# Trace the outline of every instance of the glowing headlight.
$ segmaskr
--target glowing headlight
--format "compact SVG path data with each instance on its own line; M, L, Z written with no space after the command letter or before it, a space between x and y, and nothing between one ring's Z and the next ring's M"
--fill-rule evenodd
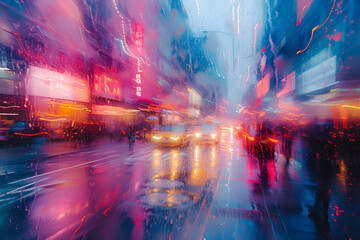
M180 137L170 137L171 140L177 141L179 138Z
M216 134L211 134L212 139L216 138Z
M159 140L163 137L159 136L161 137L153 136L153 139Z
M200 133L196 133L195 135L198 139L201 135Z

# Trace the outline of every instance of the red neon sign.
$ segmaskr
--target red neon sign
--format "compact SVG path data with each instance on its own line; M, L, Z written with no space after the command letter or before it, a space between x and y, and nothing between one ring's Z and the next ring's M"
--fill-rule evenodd
M143 50L144 36L144 29L141 23L136 23L134 29L134 35L135 45L137 49L139 54L141 54ZM136 96L141 97L142 95L142 71L143 73L142 67L142 63L140 59L138 57L136 64L137 66L135 76L136 87L135 88L136 92Z

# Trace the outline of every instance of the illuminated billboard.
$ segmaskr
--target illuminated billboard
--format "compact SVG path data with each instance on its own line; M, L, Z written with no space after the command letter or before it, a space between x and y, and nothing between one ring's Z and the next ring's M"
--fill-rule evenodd
M288 75L283 79L281 81L285 83L285 85L282 89L282 90L275 95L278 97L280 97L291 92L295 90L295 72L292 73Z
M257 99L259 99L266 95L267 91L268 92L270 88L270 74L268 73L257 85Z
M117 100L123 100L123 96L122 92L121 81L120 79L111 78L105 74L99 72L95 72L94 79L94 95L101 97L106 98Z
M28 95L33 96L46 97L56 99L72 100L73 101L89 102L90 98L89 91L89 84L87 81L68 75L60 73L46 69L33 66L30 66L27 78L26 89Z
M143 69L142 62L140 58L137 58L136 61L135 81L135 92L137 97L141 97L143 93L142 85L143 77ZM143 51L144 45L143 47L144 41L144 29L141 23L136 23L134 29L134 33L135 45L137 50L140 55Z
M332 85L336 82L336 74L337 60L335 55L327 60L319 64L307 71L299 75L299 80L300 84L299 93L301 94L305 94L319 90Z
M92 113L96 115L104 115L115 116L119 116L124 115L124 109L120 107L111 106L101 105L93 105L92 108Z

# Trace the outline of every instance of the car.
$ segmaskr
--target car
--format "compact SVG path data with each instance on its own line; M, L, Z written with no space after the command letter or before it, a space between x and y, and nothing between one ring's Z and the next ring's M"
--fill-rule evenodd
M180 125L158 125L154 127L151 139L158 146L162 146L167 147L165 146L174 147L181 147L189 144L190 136L188 132L188 129L186 125L178 124Z
M218 133L216 124L201 124L197 127L195 127L194 131L193 138L196 144L217 144L219 141Z

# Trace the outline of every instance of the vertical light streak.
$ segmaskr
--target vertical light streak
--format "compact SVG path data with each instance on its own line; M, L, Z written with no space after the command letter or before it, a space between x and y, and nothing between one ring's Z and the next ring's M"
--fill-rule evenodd
M240 32L240 22L239 24L240 15L239 11L240 9L240 4L238 4L237 13L237 33L239 36Z
M231 0L232 6L232 19L234 23L235 21L235 13L234 0Z
M254 28L254 36L253 45L253 49L255 49L256 42L257 36L257 32L258 24L257 22Z
M198 16L200 13L200 9L199 5L198 0L196 0L197 7L198 11Z
M339 127L338 122L339 118L339 114L338 110L334 107L332 108L333 112L333 124L335 129L338 129Z
M177 150L172 150L171 153L171 175L170 179L173 180L177 179L176 178L176 174L179 166L179 151Z
M199 165L199 148L198 144L195 148L195 167L198 167Z
M246 80L245 79L246 85L248 81L250 76L250 69L251 65L249 65L248 68L248 72Z
M159 149L155 149L153 153L153 162L152 160L153 166L153 170L156 174L157 173L160 171L161 165L161 153L162 153Z
M211 160L210 167L213 168L215 167L216 163L215 164L216 158L216 154L215 156L216 150L214 146L213 145L211 152Z
M120 12L115 1L116 0L112 0L112 1L114 5L114 7L117 13L120 17L121 19L122 31L124 42L125 47L128 49L129 47L127 45L126 34L125 30L124 17Z

